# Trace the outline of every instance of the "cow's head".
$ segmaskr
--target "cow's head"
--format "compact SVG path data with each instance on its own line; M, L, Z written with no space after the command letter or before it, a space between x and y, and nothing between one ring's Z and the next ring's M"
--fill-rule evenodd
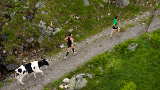
M49 66L49 64L48 59L41 59L43 60L39 61L38 62L39 67L41 67L45 65Z
M49 64L48 59L44 59L42 60L44 64L45 65L49 66Z
M20 68L19 68L15 70L15 78L18 78L21 73L22 73L22 69Z

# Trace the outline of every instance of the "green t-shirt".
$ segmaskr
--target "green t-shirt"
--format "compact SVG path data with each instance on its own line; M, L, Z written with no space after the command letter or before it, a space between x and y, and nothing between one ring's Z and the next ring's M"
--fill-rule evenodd
M118 24L118 20L114 18L113 23L113 25L117 25Z

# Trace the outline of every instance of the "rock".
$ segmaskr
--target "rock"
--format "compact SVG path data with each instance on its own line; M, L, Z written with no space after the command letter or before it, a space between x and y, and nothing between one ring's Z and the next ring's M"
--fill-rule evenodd
M86 86L87 84L87 80L84 78L80 77L76 78L77 77L72 77L70 80L70 88L67 90L71 90L80 89Z
M86 76L90 78L91 80L93 77L93 75L88 73L86 73Z
M41 8L45 7L45 2L37 2L35 6L37 8Z
M7 65L6 66L7 70L12 71L10 70L14 70L19 66L15 64L9 64Z
M58 47L63 48L66 46L63 44L62 44Z
M86 76L87 77L92 78L92 74L87 74L89 73L84 74L86 73L82 73L77 75L76 75L71 78L72 79L66 78L62 81L64 82L58 87L60 88L69 90L73 90L78 89L78 90L86 86L87 84Z
M108 13L108 16L112 15L110 14L112 13Z
M100 7L104 8L104 6L101 2L100 5Z
M134 51L135 51L135 50L138 46L138 44L136 43L131 43L128 47L129 50Z
M70 32L71 32L74 30L72 29L67 30Z
M46 11L41 11L41 14L45 14L48 15L48 12Z
M21 17L24 19L22 20L26 20L26 17L25 16Z
M32 37L26 40L29 44L30 43L35 40L34 39L33 37Z
M65 78L63 81L63 83L69 83L70 81L70 79L69 78Z
M108 3L111 1L109 0L103 0L103 2Z
M62 84L58 87L62 89L66 89L70 87L69 85Z
M89 0L83 0L85 6L89 6L90 5Z
M55 32L51 33L54 35L62 30L61 28L55 28Z
M38 38L38 42L41 43L43 41L44 37L42 35Z
M47 27L45 25L47 24L42 20L41 20L39 24L39 27Z
M13 12L10 14L11 18L13 18L15 16L16 12Z
M122 7L128 6L130 2L128 1L130 0L116 0L116 2L117 6Z
M49 26L48 25L47 30L52 31L54 32L55 28Z
M41 20L39 24L40 30L40 31L44 36L46 32L46 23L45 22Z
M80 74L79 74L75 76L73 76L70 80L70 86L71 86L69 90L78 89L80 89L86 86L87 84L86 76L87 77L92 78L92 75L87 73L87 74L82 73Z

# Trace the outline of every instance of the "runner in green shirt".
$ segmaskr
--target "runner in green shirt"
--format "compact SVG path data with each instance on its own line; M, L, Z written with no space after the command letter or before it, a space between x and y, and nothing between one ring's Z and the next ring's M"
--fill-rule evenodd
M118 31L119 33L120 29L118 26L118 16L117 16L113 19L113 23L112 30L110 36L111 38L113 34L114 33Z
M117 25L118 23L117 17L116 16L113 20L113 25Z

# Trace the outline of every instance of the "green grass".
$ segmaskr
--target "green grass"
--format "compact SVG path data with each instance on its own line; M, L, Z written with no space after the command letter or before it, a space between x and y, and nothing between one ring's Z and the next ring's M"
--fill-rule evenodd
M52 82L45 87L44 90L52 90L53 88L57 88L61 81L64 77L69 77L69 78L76 74L81 73L90 73L94 75L93 79L88 79L88 85L84 88L81 90L160 90L160 62L160 52L159 54L160 48L160 29L152 33L147 33L137 38L126 41L114 47L112 51L108 52L106 52L93 58L86 64L80 67L75 71L72 72L67 75L66 75L59 80L55 82ZM128 50L128 45L132 44L130 43L137 43L138 47L133 51ZM99 70L100 66L103 70L104 71Z
M159 3L156 8L160 9L158 8L160 8L160 3Z
M4 86L3 82L0 82L0 88Z
M13 6L17 6L14 8L6 8L5 10L9 13L17 12L10 22L8 22L9 24L3 26L3 31L1 32L0 33L4 33L8 35L8 41L7 41L3 43L5 47L8 52L12 51L12 49L16 47L20 47L25 41L26 38L33 37L37 40L41 33L39 32L39 28L35 25L33 24L39 24L40 20L46 21L47 25L50 25L50 22L53 21L53 25L56 27L61 27L62 31L53 36L50 36L46 37L42 42L44 43L40 43L40 48L43 48L45 51L45 55L52 55L62 50L59 48L57 48L57 45L64 43L64 38L69 29L73 29L73 34L75 38L76 42L82 41L83 40L102 31L105 28L111 26L112 22L112 19L117 15L122 19L124 20L130 18L132 18L137 15L141 12L148 10L148 8L146 7L136 5L132 3L128 6L124 8L119 8L114 5L107 5L109 4L103 2L103 0L90 0L91 5L87 7L83 5L83 0L69 0L71 1L65 0L46 0L46 7L45 7L38 9L34 19L30 22L27 20L23 20L21 16L25 16L27 12L33 12L33 9L35 5L39 0L27 0L29 8L23 8L23 6L27 6L27 3L21 2L19 1L15 3L11 0L6 3L12 3ZM78 20L74 19L71 15L76 15L80 17L80 19ZM49 13L47 14L41 14L41 11L46 11ZM17 40L18 36L22 36L21 39ZM110 17L107 13L111 13ZM17 62L15 61L8 61L11 62ZM19 13L22 12L23 10L23 13ZM64 23L69 22L66 24Z

